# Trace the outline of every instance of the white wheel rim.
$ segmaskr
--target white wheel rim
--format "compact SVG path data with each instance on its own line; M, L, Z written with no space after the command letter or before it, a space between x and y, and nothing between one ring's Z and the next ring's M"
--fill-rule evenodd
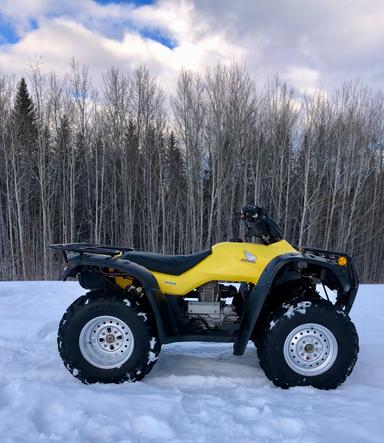
M314 323L307 323L297 327L289 333L285 341L283 350L285 361L292 370L302 375L309 376L316 376L322 374L331 368L337 358L338 352L338 347L336 339L332 332L327 328L321 325Z
M112 369L121 367L131 356L134 348L134 338L131 330L125 322L113 316L99 316L89 321L82 329L79 338L79 344L80 350L84 358L91 364L96 367L103 369Z

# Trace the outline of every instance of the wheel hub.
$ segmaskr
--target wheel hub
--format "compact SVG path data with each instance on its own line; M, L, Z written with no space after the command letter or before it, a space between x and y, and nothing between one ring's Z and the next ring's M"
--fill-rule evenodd
M296 372L303 375L310 376L320 375L328 370L332 366L336 359L338 351L337 341L332 332L327 328L321 325L313 323L308 323L299 326L289 333L285 341L283 351L285 360L290 368Z
M312 353L314 350L315 349L313 344L306 344L304 347L304 351L308 353Z
M116 340L115 339L114 335L110 334L109 333L106 337L107 344L108 343L112 343Z
M79 344L80 350L84 358L95 367L106 369L118 368L128 360L132 354L134 347L134 338L131 330L125 322L113 316L99 316L89 321L82 329L79 338Z

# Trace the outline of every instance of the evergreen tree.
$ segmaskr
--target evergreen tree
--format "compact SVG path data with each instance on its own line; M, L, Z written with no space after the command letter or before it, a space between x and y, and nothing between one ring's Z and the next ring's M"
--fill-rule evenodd
M35 110L33 101L29 93L25 79L23 77L18 84L15 101L14 114L14 120L18 142L21 148L27 149L30 153L32 151L33 147L36 143L37 135L37 130Z
M166 151L166 167L168 176L169 192L171 194L176 194L180 190L184 189L185 177L185 167L183 157L174 133L172 130L167 142Z
M167 144L166 157L167 194L167 217L166 224L168 245L167 246L168 252L173 253L179 253L181 240L183 233L183 221L186 209L185 204L186 181L184 160L173 131L171 131Z

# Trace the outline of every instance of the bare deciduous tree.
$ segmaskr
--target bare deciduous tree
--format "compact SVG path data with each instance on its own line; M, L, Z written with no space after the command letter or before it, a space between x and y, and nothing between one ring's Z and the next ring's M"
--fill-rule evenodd
M264 206L282 227L286 238L294 244L309 244L316 247L348 251L355 257L362 281L376 282L384 280L384 100L383 92L372 91L357 81L344 83L332 96L320 91L304 97L298 96L276 77L259 92L245 68L236 64L228 66L219 65L203 74L181 70L175 93L166 98L155 78L144 65L129 73L113 68L105 74L103 89L95 92L87 69L73 61L68 74L61 80L54 74L42 75L37 64L33 67L30 78L16 83L12 77L0 76L0 279L55 278L54 256L46 250L50 242L86 241L127 245L142 249L167 253L190 253L237 235L237 229L232 229L233 211L250 202Z

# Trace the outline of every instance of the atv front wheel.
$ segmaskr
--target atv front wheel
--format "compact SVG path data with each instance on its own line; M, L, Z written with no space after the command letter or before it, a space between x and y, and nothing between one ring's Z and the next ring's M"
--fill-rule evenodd
M359 351L357 334L354 326L349 317L343 312L338 310L330 303L324 300L306 301L294 301L283 305L271 318L258 340L258 353L260 365L269 379L278 387L287 388L294 386L310 385L320 389L333 389L342 384L352 371Z
M85 383L121 383L125 381L137 381L142 379L153 367L158 357L161 346L150 313L146 312L135 300L132 296L123 296L105 291L93 291L83 296L69 306L60 323L58 334L58 346L61 357L67 369L77 378Z

